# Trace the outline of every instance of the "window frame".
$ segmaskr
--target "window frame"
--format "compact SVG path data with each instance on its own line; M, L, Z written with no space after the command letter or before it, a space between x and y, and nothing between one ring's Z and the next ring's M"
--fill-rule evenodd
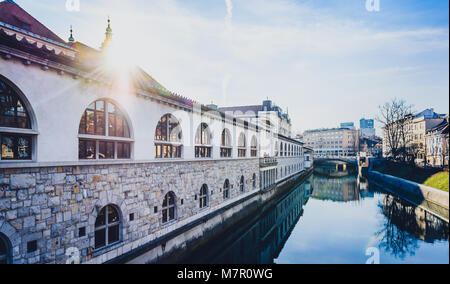
M223 186L223 199L225 200L229 200L231 197L231 185L229 179L226 179Z
M245 133L243 132L241 132L238 138L238 156L239 158L243 158L247 157L247 137ZM243 142L243 145L240 143Z
M105 98L99 99L90 104L84 111L80 120L78 136L78 160L83 161L102 161L133 160L133 152L134 140L132 137L131 124L126 113L115 101ZM113 149L114 153L113 158L101 158L100 147L102 143L114 143ZM91 158L87 158L87 155L82 155L82 143L95 143L95 155ZM117 122L117 118L121 117L122 124L120 132L123 132L123 136L117 136L117 124L114 125L114 136L110 136L110 118L113 117L116 124ZM88 134L88 112L93 112L94 123L94 134ZM97 117L99 116L97 112L101 113L100 117L103 113L104 133L105 135L97 132L98 124ZM103 110L98 110L97 104L103 101ZM109 111L111 106L114 108L114 112ZM124 156L119 155L122 153L128 153ZM120 152L121 147L126 147L121 150Z
M98 251L120 243L121 243L122 239L122 232L121 234L122 226L122 217L121 212L117 206L110 204L105 206L99 211L99 213L95 219L94 228L94 247L95 251ZM109 228L116 227L114 226L118 226L118 240L114 242L110 243L109 242ZM105 230L104 236L105 238L105 245L98 247L96 245L96 237L97 231L102 231L100 230ZM111 224L109 224L109 213L107 209L108 209L111 208L116 211L116 212L118 216L118 221L114 222ZM96 224L100 214L104 209L105 211L105 224L100 226L97 226Z
M221 149L220 154L221 158L232 158L233 153L232 138L230 131L226 128L222 131L221 138ZM227 142L228 140L228 144Z
M176 195L172 190L165 195L162 203L161 218L161 222L163 225L167 225L177 221L178 217L177 210L177 197ZM173 209L173 213L174 217L173 219L170 219L170 210ZM173 201L173 204L170 204L168 197L172 197ZM164 221L164 216L166 213L166 221ZM165 202L167 202L167 205L164 205Z
M14 145L17 145L17 138L24 138L29 140L29 152L30 157L25 159L19 159L18 155L13 158L2 158L3 153L3 149L0 149L0 163L26 163L35 162L37 157L37 137L39 133L36 131L37 127L36 121L33 109L26 97L17 86L5 77L0 74L0 84L4 85L5 94L0 95L0 106L1 104L2 98L11 96L13 101L17 103L13 106L14 110L14 118L16 125L7 125L9 124L0 125L0 145L3 145L3 136L14 136L15 140ZM26 121L25 123L25 127L21 127L16 120L21 117L24 117ZM20 112L26 116L18 116L17 104L19 104L24 110ZM15 151L13 150L15 154L18 154L18 149Z
M239 181L239 187L240 193L245 193L245 177L243 176L242 175Z
M11 262L12 255L11 246L10 242L7 237L0 233L0 241L4 246L5 251L3 255L0 255L0 265L5 264L10 264Z
M204 123L202 123L198 126L194 139L194 147L195 151L194 154L195 158L200 159L205 159L212 158L213 147L212 142L211 132L208 124ZM207 141L204 141L205 137L206 134L206 137Z
M210 204L209 195L209 189L207 185L205 184L203 184L200 190L199 199L200 204L199 205L200 210L204 210L209 208ZM203 205L205 206L202 206Z
M171 114L165 114L159 119L155 132L154 142L155 150L155 159L161 160L164 159L170 160L177 159L182 159L184 152L183 141L182 143L183 137L180 121L176 117ZM170 121L171 119L175 120L177 126L172 129L172 131L178 128L181 130L178 133L176 141L172 141ZM165 128L160 129L162 123L165 118ZM158 137L158 131L160 130L161 133L160 137ZM166 133L164 140L163 129ZM166 154L171 153L168 155Z

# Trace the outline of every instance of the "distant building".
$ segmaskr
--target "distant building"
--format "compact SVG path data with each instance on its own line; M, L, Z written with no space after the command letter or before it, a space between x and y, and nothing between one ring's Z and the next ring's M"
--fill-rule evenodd
M356 128L354 123L352 122L344 122L346 123L341 123L340 126L340 128L355 130Z
M360 152L362 152L366 153L371 157L381 157L382 153L382 149L380 146L382 142L382 139L378 137L374 136L368 137L363 135L360 139Z
M305 131L303 135L303 142L305 146L314 150L315 157L336 157L355 156L359 150L359 131L345 128L335 128L333 129L321 129Z
M360 121L360 135L363 137L372 137L376 135L376 133L374 125L374 120L372 119L368 119L362 118Z
M235 117L245 120L249 122L277 132L283 136L291 138L292 136L292 125L291 120L288 113L283 111L280 107L276 105L270 100L266 100L260 105L239 106L229 107L221 107L217 109L222 112L231 114Z
M447 120L439 125L428 131L426 135L426 155L427 165L435 167L441 167L448 166L449 158L449 124Z
M426 136L427 132L433 129L444 122L446 115L434 112L434 109L427 109L419 113L410 115L406 119L406 129L407 133L405 135L406 139L407 147L411 147L415 148L415 160L417 164L424 164L426 161ZM389 149L389 145L385 142L383 145L383 156L386 157L390 156ZM388 142L388 139L386 131L383 131L383 140Z

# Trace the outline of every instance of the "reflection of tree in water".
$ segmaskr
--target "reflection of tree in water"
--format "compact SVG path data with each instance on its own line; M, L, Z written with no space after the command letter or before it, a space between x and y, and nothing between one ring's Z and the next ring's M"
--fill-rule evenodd
M391 253L394 256L403 259L408 255L415 256L415 250L419 248L418 239L428 242L433 242L437 240L448 240L448 224L423 210L397 197L390 195L385 195L383 202L379 204L382 212L386 217L383 229L377 234L383 236L380 243L380 247Z

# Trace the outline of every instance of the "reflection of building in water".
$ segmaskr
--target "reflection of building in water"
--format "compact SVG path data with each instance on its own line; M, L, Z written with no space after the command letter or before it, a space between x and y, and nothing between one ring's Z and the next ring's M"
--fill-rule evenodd
M231 264L235 263L246 264L272 264L281 251L295 226L303 213L303 205L306 204L309 197L308 193L311 188L311 183L307 182L296 188L288 195L269 211L244 233L239 235L238 239L232 241L231 245L228 245L226 250L222 251L207 263L220 263Z
M312 196L314 199L327 200L342 202L352 201L361 199L357 185L357 180L355 176L349 176L341 178L331 179L327 177L318 176L314 176L313 181L313 186L314 190Z
M448 223L419 207L417 207L397 197L390 195L386 195L381 205L382 212L387 218L384 227L384 243L385 247L393 252L411 252L411 247L415 240L418 239L431 243L438 240L449 240L449 227Z

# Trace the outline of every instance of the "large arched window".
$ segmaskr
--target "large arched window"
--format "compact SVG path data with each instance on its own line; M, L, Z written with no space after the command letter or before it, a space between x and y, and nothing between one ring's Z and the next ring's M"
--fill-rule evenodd
M176 195L172 192L168 192L164 198L162 208L162 222L163 224L176 220L177 216L176 215Z
M125 115L114 103L108 100L98 100L90 105L85 111L80 122L79 131L79 159L85 159L89 160L98 159L130 159L132 142L130 138L130 129Z
M247 146L246 137L244 133L241 133L238 140L238 157L246 157L246 153L247 149L246 148Z
M224 200L229 199L230 197L230 183L228 179L226 179L224 184L223 191L223 196Z
M96 219L95 226L95 249L100 249L107 246L112 245L120 241L120 235L121 219L119 210L115 206L111 205L107 205L101 210Z
M18 92L7 81L0 76L0 123L1 161L28 160L32 160L33 150L33 140L36 134L32 130L32 124L29 112L26 107Z
M239 185L240 189L241 194L242 193L245 192L245 180L244 176L241 176Z
M258 148L256 147L258 147L257 140L256 136L253 136L251 142L251 157L257 157Z
M212 149L211 136L209 128L207 124L206 123L202 123L198 128L196 133L195 140L195 157L198 158L210 158L212 154Z
M232 157L232 143L230 131L228 129L224 129L221 136L221 157L224 158L228 158Z
M11 250L10 245L8 240L4 235L0 233L0 265L3 264L9 264L10 262L11 255L10 254Z
M155 148L156 158L182 158L182 133L181 126L179 122L173 115L167 114L162 117L158 123L155 135Z
M199 198L199 205L200 209L207 208L209 205L209 194L208 187L205 183L201 188Z

